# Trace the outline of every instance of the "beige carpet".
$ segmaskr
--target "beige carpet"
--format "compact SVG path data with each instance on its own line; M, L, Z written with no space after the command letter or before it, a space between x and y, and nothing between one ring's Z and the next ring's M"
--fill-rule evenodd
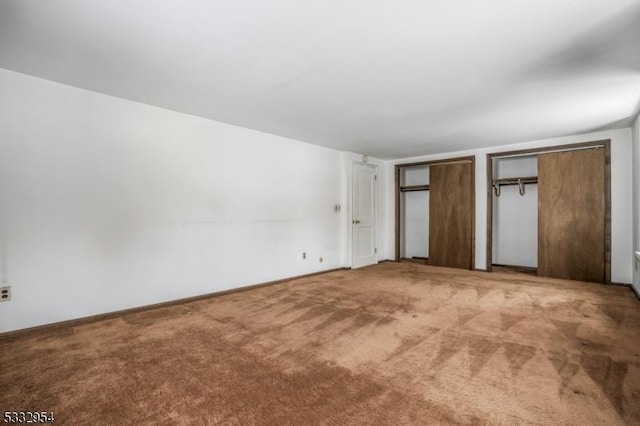
M296 424L554 424L599 425L640 424L640 303L629 288L538 278L529 275L473 272L432 267L407 262L382 264L358 270L334 272L267 287L72 327L0 338L0 410L53 410L57 424Z

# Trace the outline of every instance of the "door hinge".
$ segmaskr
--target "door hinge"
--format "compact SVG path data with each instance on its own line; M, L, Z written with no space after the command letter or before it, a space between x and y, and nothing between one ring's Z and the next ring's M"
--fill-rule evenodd
M377 248L374 248L374 253L377 253Z
M377 180L377 175L374 175L374 180L378 181Z

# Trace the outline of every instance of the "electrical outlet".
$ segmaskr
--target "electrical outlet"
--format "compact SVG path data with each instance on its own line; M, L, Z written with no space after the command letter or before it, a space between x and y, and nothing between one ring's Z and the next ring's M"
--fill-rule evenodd
M324 259L322 258L324 257L320 257L319 260L320 263L322 263Z
M0 301L2 302L11 300L11 286L7 286L3 287L0 287Z
M303 252L302 254L302 258L305 259L306 259L306 252Z

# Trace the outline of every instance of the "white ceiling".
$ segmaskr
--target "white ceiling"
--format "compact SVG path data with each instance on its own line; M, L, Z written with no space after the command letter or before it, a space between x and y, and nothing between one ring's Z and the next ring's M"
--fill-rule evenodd
M452 151L627 126L640 105L640 0L394 0L326 0L313 2L300 0L126 0L4 0L0 2L0 67L59 82L334 148L388 158Z

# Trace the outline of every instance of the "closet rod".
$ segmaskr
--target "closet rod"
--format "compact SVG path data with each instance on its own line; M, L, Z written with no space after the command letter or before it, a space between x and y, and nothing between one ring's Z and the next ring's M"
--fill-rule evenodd
M425 184L427 185L419 185L401 186L400 188L400 192L405 192L424 191L428 191L429 189L429 184Z
M501 186L518 185L519 187L519 192L522 197L525 193L525 184L537 184L538 178L534 176L528 177L507 178L497 179L493 179L492 184L495 194L498 198L501 194Z
M500 186L517 185L521 182L524 184L535 184L538 182L538 178L535 176L528 177L522 177L510 178L494 179L492 184L499 184Z

